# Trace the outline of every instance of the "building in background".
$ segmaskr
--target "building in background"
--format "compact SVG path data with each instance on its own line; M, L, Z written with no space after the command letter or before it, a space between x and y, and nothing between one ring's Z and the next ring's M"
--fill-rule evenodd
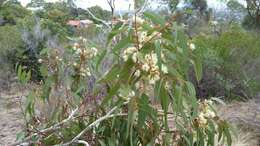
M69 20L67 23L67 25L77 28L87 28L91 25L94 24L93 21L86 19L84 20Z

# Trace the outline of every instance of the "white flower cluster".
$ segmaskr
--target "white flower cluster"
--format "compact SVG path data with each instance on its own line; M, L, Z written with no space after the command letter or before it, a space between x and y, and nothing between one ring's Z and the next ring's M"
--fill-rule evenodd
M89 48L85 46L87 41L85 38L80 37L80 42L81 40L82 44L81 46L79 43L74 43L73 50L74 50L76 55L84 56L84 57L89 59L97 55L98 51L97 48L93 47Z
M133 16L132 21L135 26L136 23L137 27L137 36L133 36L137 39L138 39L135 45L127 48L123 51L122 57L124 61L126 61L130 59L137 65L137 68L134 73L134 76L139 77L140 77L142 73L144 73L148 75L142 78L142 79L148 81L149 85L153 85L157 82L156 81L160 80L161 74L161 73L166 74L168 73L168 68L163 63L161 66L161 72L158 65L158 58L157 54L152 51L152 52L145 54L141 53L141 48L142 50L143 45L155 38L160 39L161 35L162 35L160 32L156 31L149 33L147 31L143 31L140 25L144 23L146 21L139 17L134 17ZM143 87L144 82L140 81L136 82L136 87ZM162 60L164 60L164 56L162 53L161 56ZM142 82L142 84L140 83L138 82Z
M158 64L158 58L157 54L156 54L153 52L150 53L145 55L143 60L142 58L140 63L139 63L141 67L141 71L139 70L136 71L137 76L141 74L139 73L142 71L148 73L148 76L149 84L154 85L156 81L158 81L160 78L160 74L161 76ZM167 74L168 72L168 68L163 64L162 63L161 69L162 73Z
M55 61L60 62L64 60L60 57L60 56L56 56L55 59ZM39 58L38 61L39 63L43 63L45 61L41 58Z
M77 58L77 60L73 63L72 63L75 68L76 68L79 75L83 77L90 76L91 76L90 68L88 66L86 62L87 61L92 58L96 56L98 52L98 49L94 47L86 47L87 43L87 40L84 38L80 37L79 41L78 42L80 43L74 43L73 49L75 54L75 58ZM78 59L81 60L79 62L78 64Z
M74 50L76 55L81 55L87 58L91 58L97 55L98 51L97 48L93 47L89 49L90 48L86 48L74 47L77 45L74 45L73 50Z
M212 119L216 117L216 115L214 111L212 111L212 108L211 110L210 105L212 105L212 101L210 100L205 100L204 102L200 103L200 112L198 117L198 121L199 125L203 127L203 126L207 125L208 119Z
M160 32L156 31L155 31L150 34L146 31L143 31L140 26L145 23L145 20L138 16L133 16L131 20L129 21L132 22L134 25L132 26L135 26L136 23L137 27L137 31L136 29L137 32L138 30L137 35L136 37L138 38L139 47L140 49L143 45L143 44L147 42L153 38L157 37L161 37L162 34ZM150 26L153 27L153 25Z
M63 59L58 56L57 56L54 58L58 61L62 61Z
M38 62L41 63L43 62L43 59L39 58L41 59L38 59Z
M84 77L87 76L91 76L91 73L89 67L83 68L84 67L80 68L80 75Z
M196 49L195 44L189 42L188 44L187 42L187 44L190 49L191 51L192 49L192 51Z
M123 53L123 57L124 61L126 61L130 58L128 57L132 55L132 60L135 62L137 62L137 57L138 49L135 47L130 47L126 49L125 49Z
M218 25L218 21L210 21L209 23L211 24L209 25L216 26Z
M124 61L127 61L131 55L131 59L140 66L141 66L141 70L139 69L135 71L134 75L138 77L140 76L142 71L148 73L148 77L150 85L151 84L153 84L160 79L160 72L158 64L158 56L153 52L150 53L145 55L143 58L136 47L130 47L123 51L123 57ZM163 64L162 63L161 69L164 74L167 74L168 72L168 68ZM164 58L164 56L162 53L162 58Z
M149 72L148 79L149 77L149 83L152 84L156 84L154 83L160 79L160 75L159 68L157 64L158 60L157 55L154 53L150 53L152 54L146 54L144 60L144 61L141 68L142 68L143 71L148 72Z
M145 31L141 31L139 32L138 33L138 37L137 35L138 39L139 47L140 49L144 44L148 42L154 38L161 38L161 34L162 35L160 32L156 31L152 32L154 33L149 34Z

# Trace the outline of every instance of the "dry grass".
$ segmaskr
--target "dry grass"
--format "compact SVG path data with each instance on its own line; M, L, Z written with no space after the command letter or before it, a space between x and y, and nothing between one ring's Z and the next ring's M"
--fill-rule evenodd
M260 108L259 103L260 105L260 100L258 99L253 99L246 102L237 102L231 103L227 105L218 105L217 108L220 116L225 119L229 121L233 126L234 124L233 139L233 146L259 146L260 144L259 142L260 138Z
M253 131L245 131L244 129L240 129L235 131L237 133L233 134L233 144L231 145L236 146L259 146L258 139L256 135L255 135Z

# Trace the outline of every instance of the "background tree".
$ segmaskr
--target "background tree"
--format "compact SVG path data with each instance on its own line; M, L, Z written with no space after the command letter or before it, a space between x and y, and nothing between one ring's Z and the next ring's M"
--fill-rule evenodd
M247 15L244 20L243 24L248 28L251 28L249 27L260 29L260 0L246 0L247 5L246 8L248 13L247 14Z
M99 6L94 6L87 9L98 18L104 20L108 21L111 20L112 17L111 12L107 11L108 10L104 10ZM94 22L99 23L99 22L94 19L93 18L88 12L87 14L87 18L94 21Z
M5 5L0 6L0 19L2 16L2 19L6 22L4 23L14 24L12 25L16 24L16 23L19 19L23 19L26 16L31 14L31 12L25 8L21 6L19 2L16 1L12 2L8 1L10 2L5 3Z
M244 5L243 5L236 0L230 0L230 2L229 0L227 4L229 11L230 9L230 13L229 14L231 18L229 19L231 19L230 22L231 23L235 21L236 23L236 21L240 22L242 21L244 16L246 15L247 11Z
M34 7L32 8L42 7L46 4L44 0L31 0L30 3L28 3L26 7Z

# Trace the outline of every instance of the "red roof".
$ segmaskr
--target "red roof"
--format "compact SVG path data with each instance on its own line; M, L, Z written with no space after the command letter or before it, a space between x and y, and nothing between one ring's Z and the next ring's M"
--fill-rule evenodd
M67 25L76 26L80 26L80 21L78 20L69 20L67 23Z

